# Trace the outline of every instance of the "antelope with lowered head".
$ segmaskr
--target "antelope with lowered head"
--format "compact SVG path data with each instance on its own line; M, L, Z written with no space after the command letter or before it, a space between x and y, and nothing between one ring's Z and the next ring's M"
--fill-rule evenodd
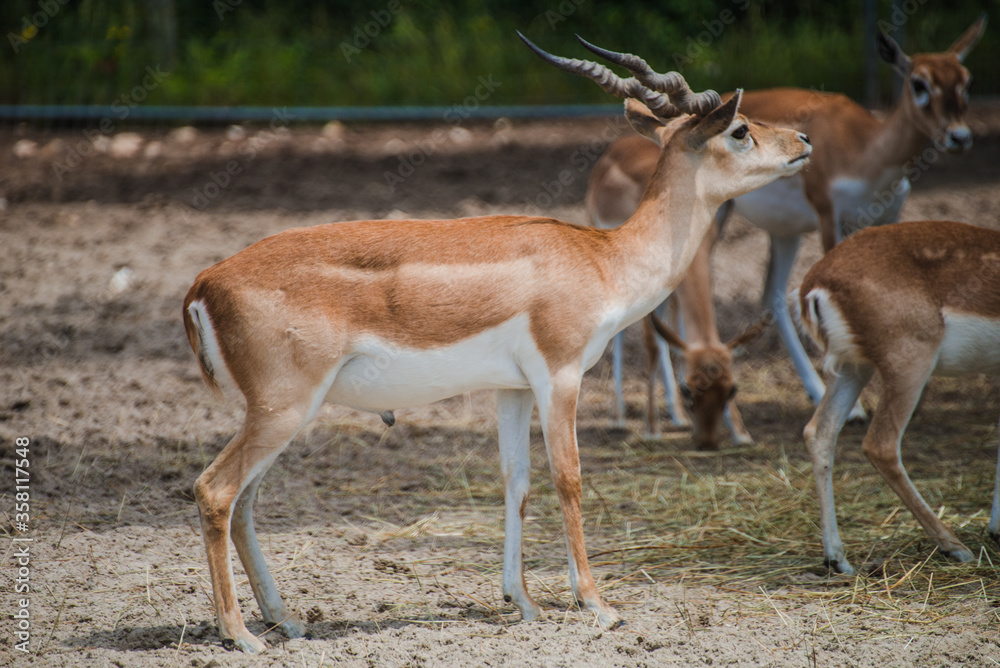
M825 352L826 392L803 433L812 458L819 500L824 556L827 566L840 573L856 572L847 559L837 526L832 477L837 437L860 393L877 371L882 383L881 397L862 445L865 455L913 514L943 554L965 563L975 556L936 515L915 488L900 461L901 438L931 376L956 376L974 373L1000 374L1000 232L961 223L927 221L906 223L862 231L844 241L813 266L790 301L806 331ZM988 531L1000 545L1000 467L994 481L994 496Z
M549 55L525 40L534 51L554 66L592 78L607 92L626 99L626 114L638 129L654 139L665 137L657 170L635 215L616 230L595 230L548 218L497 216L452 220L361 221L287 230L255 244L200 273L184 300L183 315L187 335L209 387L235 386L246 399L246 422L195 483L221 638L247 652L260 652L265 645L244 626L231 569L230 539L234 542L266 624L296 638L305 628L280 597L257 542L252 519L255 492L269 466L325 401L383 414L478 389L496 389L505 502L505 531L502 590L527 621L543 614L526 589L522 561L522 522L529 491L529 425L535 403L564 522L573 595L604 630L618 627L621 617L601 599L588 563L581 521L581 482L575 419L581 380L617 331L645 316L679 284L717 208L728 199L800 170L812 151L805 136L798 131L758 125L739 114L739 92L724 105L715 91L693 94L680 74L657 74L646 66L641 77L622 79L600 64ZM615 62L638 58L590 47ZM381 372L374 378L364 372L378 359Z

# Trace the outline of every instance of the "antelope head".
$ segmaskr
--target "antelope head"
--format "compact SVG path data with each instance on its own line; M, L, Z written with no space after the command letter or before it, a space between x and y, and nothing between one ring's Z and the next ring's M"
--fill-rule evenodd
M773 317L769 314L725 344L690 346L661 320L654 312L649 315L650 321L657 333L665 339L669 345L684 352L686 373L680 388L686 407L692 419L692 439L699 450L718 450L718 426L728 403L734 398L737 392L737 385L733 376L733 350L753 340L770 324Z
M878 49L881 58L896 69L905 80L902 106L914 125L940 148L953 153L963 152L972 146L972 134L965 120L972 77L962 62L981 37L986 25L987 19L985 14L974 23L944 52L907 56L893 39L880 30L878 38Z
M667 176L662 153L669 153L689 162L687 172L695 174L693 186L696 195L714 203L716 208L727 200L768 184L778 178L796 173L804 166L811 151L807 136L795 130L771 127L751 121L738 112L743 91L737 91L725 104L714 90L694 94L680 73L657 74L640 56L603 49L576 37L584 46L599 56L630 71L633 76L624 80L605 66L591 61L559 57L545 52L518 33L520 37L535 53L555 67L591 78L606 92L626 99L625 108L626 117L638 132L662 146L661 163L651 181L651 186L664 178L676 178L677 171Z

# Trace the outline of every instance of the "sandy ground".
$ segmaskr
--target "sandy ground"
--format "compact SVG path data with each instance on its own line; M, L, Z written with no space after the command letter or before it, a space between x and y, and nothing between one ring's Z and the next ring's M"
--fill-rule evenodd
M687 490L710 479L738 512L752 503L727 480L786 477L786 490L754 500L766 520L772 503L813 517L810 475L799 433L812 411L772 333L753 343L739 370L745 418L758 444L706 456L689 451L686 434L675 429L658 442L642 439L642 352L635 331L628 344L629 429L610 429L609 365L603 360L588 374L581 398L580 431L588 547L605 596L628 620L619 632L602 632L570 602L559 514L536 425L532 449L535 473L525 548L529 587L549 613L545 621L524 624L501 596L502 502L491 393L479 393L397 413L398 426L387 430L377 418L330 406L283 454L265 480L257 507L258 531L278 586L309 625L311 637L290 641L268 632L268 653L257 658L226 651L218 641L192 483L239 426L242 408L215 401L204 388L181 327L180 301L198 271L263 237L293 226L363 218L547 211L579 223L589 164L621 126L616 120L451 126L428 126L215 130L194 133L143 129L134 146L117 139L88 152L82 131L5 129L0 137L0 442L2 449L3 613L0 617L0 664L154 666L364 666L995 665L1000 662L1000 587L993 567L957 603L934 607L945 592L886 588L878 600L900 602L894 613L842 593L864 585L825 575L813 519L788 539L802 548L765 547L763 565L746 578L725 554L745 539L721 523L708 527L679 514ZM945 476L939 502L983 564L1000 563L984 532L995 458L997 383L981 379L943 385L929 394L913 432L927 434L910 471ZM978 142L969 156L943 158L917 180L903 218L949 218L998 227L1000 144L986 120L977 120ZM724 337L755 319L767 252L766 236L735 220L716 252L717 294ZM18 437L30 441L30 655L15 649L16 567L13 454ZM933 556L909 514L887 495L886 547L852 543L856 550L886 550L916 542L917 551L899 563L900 575L918 567L949 573L961 569ZM245 618L254 633L267 632L241 569L235 566ZM658 553L626 558L620 549L639 535L656 537ZM847 429L855 444L852 464L880 494L885 491L855 450L864 427ZM804 246L798 277L820 254L815 238ZM694 545L680 541L695 524L703 528ZM845 535L856 525L842 516Z

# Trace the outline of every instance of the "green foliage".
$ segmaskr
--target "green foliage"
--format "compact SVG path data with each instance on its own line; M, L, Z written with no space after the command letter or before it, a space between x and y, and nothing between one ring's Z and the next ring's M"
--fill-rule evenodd
M283 0L7 0L0 9L5 44L0 48L0 103L109 104L138 91L146 104L255 105L452 105L474 100L478 104L609 102L607 96L589 82L546 66L521 45L513 33L517 28L551 52L576 57L589 55L572 37L577 32L598 44L643 55L657 70L679 69L696 88L726 89L794 85L861 95L864 28L860 1L845 6L813 1L683 0L667 3L640 0L626 4L580 0L502 3L494 0L457 0L444 4L420 0L374 0L367 2ZM944 49L982 10L981 3L969 0L944 8L911 0L917 9L901 21L904 47L911 51ZM991 72L1000 44L989 32L968 62L977 79L977 93L998 93L1000 80ZM140 91L149 65L170 73L161 84ZM878 16L892 20L890 0L881 0ZM501 84L486 95L480 78ZM889 68L882 68L885 83L890 80Z

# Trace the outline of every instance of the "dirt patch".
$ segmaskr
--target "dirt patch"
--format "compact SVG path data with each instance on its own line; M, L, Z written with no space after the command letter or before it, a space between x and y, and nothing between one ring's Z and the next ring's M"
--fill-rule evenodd
M349 127L342 131L204 130L196 134L144 131L139 149L88 153L70 167L82 133L7 130L0 137L0 313L0 440L3 444L3 512L12 515L13 445L20 436L31 442L32 657L15 652L11 618L0 623L0 661L64 666L391 665L988 665L1000 651L998 553L985 537L996 443L997 383L984 378L934 382L903 446L906 463L922 492L981 558L975 565L953 565L932 554L923 533L858 452L863 425L846 428L837 485L843 531L850 552L872 569L857 579L830 578L823 572L809 465L799 433L812 411L772 332L754 343L738 370L745 420L758 443L708 456L688 451L687 434L674 430L658 442L641 439L644 378L639 336L631 331L627 347L628 430L612 430L608 364L602 361L587 375L579 408L587 545L605 596L628 620L622 631L602 632L571 603L559 513L537 427L533 437L534 488L526 531L527 582L549 617L526 625L501 596L502 500L492 395L480 393L397 413L398 426L387 430L377 418L330 406L282 455L262 485L257 516L262 545L282 593L309 624L311 638L289 641L269 632L270 652L256 659L225 651L218 641L192 483L239 426L241 409L217 402L205 391L179 321L181 299L198 271L267 235L295 226L361 218L455 216L543 209L580 223L589 166L618 121L591 120L446 127ZM944 157L916 181L903 218L947 218L998 226L1000 140L986 132L968 157ZM767 252L766 235L734 220L716 254L720 319L726 337L756 318ZM245 577L236 565L244 615L254 633L266 633ZM860 497L879 499L880 521L852 521L852 511ZM804 247L798 275L820 254L813 238Z

